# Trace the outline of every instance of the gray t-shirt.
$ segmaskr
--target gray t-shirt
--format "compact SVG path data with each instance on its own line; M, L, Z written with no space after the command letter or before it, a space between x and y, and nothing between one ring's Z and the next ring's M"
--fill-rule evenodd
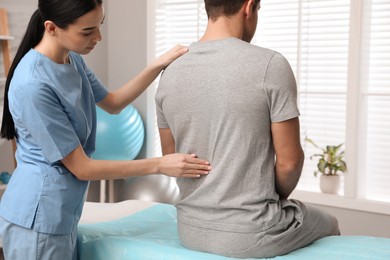
M176 152L197 154L201 158L209 160L213 168L209 175L196 179L181 178L177 180L180 191L180 198L176 205L178 212L178 220L185 224L203 228L235 232L257 232L266 230L287 218L281 209L281 203L275 189L275 175L274 168L275 156L271 132L271 123L284 121L299 116L297 105L297 91L294 75L288 62L283 56L274 51L255 46L235 38L228 38L221 40L193 43L189 48L189 52L176 60L164 71L156 95L156 103L159 128L171 128L176 144Z

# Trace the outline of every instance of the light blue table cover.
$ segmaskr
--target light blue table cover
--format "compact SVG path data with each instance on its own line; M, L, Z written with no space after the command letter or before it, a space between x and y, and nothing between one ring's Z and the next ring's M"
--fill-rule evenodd
M139 260L184 260L188 259L211 260L226 260L231 258L200 252L189 250L180 245L177 232L176 221L176 210L174 206L167 204L158 204L129 216L118 220L93 224L83 224L79 225L78 237L78 245L79 259L84 260L128 260L132 259ZM291 260L295 259L306 260L360 260L364 259L381 260L390 260L390 238L382 238L363 236L335 236L321 239L306 247L295 251L283 256L272 258L278 260Z

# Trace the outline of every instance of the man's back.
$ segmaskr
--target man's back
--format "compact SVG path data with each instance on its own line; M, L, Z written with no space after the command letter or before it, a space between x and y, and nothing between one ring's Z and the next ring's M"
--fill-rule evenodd
M156 96L158 123L162 137L163 150L171 152L194 153L209 160L213 168L209 175L194 179L178 179L177 183L180 189L180 198L176 205L178 213L178 230L181 243L188 248L233 257L270 257L284 254L311 243L315 240L328 235L339 234L337 220L328 214L298 201L290 200L279 196L278 183L282 185L286 182L277 178L278 159L285 163L276 152L285 149L283 154L294 149L281 145L289 136L299 140L298 131L294 130L292 135L278 129L297 120L298 114L295 79L288 63L281 55L273 51L254 46L235 38L226 38L218 40L194 43L190 47L189 52L175 61L167 68L162 76ZM294 139L292 143L300 142Z
M170 65L163 74L156 96L159 128L171 128L176 146L176 152L195 153L200 157L209 159L213 169L209 175L196 179L178 179L181 197L177 204L178 220L185 224L202 228L233 232L262 232L281 222L287 225L299 214L293 208L289 214L282 214L280 201L275 189L274 154L271 132L271 123L290 119L299 116L296 101L296 89L294 77L288 62L278 53L252 45L235 38L229 38L221 40L195 43L190 46L190 51Z
M254 257L261 258L282 255L309 244L322 237L339 233L337 220L333 216L299 201L287 199L297 184L301 173L304 157L300 141L296 86L294 76L288 63L280 54L249 44L256 30L261 0L237 0L231 1L205 0L205 7L208 17L207 28L200 41L190 46L189 52L175 61L167 68L162 76L156 98L157 115L163 154L178 152L193 153L210 161L212 169L209 175L194 179L178 179L181 197L177 203L179 237L182 244L191 249L233 257Z

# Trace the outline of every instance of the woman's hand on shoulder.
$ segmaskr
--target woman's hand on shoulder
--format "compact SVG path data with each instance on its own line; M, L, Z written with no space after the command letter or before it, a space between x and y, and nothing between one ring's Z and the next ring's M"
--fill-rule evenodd
M159 166L159 171L169 176L173 177L177 177L198 178L203 175L207 175L212 168L209 162L202 159L198 159L195 154L182 154L176 153L174 154L169 154L162 157L161 158Z
M155 65L161 68L161 69L165 69L168 65L179 57L188 52L188 48L184 46L178 45L176 45L176 46L170 49L170 50L163 54L154 61Z

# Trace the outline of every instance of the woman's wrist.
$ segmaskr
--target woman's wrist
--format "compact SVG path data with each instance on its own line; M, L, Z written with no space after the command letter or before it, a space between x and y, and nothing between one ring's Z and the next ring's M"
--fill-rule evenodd
M163 172L162 166L161 168L162 162L162 157L156 157L151 159L152 161L151 165L153 174L159 173L163 173L162 170Z
M166 66L162 61L161 62L159 58L158 58L154 60L146 67L146 68L153 71L157 71L158 73L162 71Z

